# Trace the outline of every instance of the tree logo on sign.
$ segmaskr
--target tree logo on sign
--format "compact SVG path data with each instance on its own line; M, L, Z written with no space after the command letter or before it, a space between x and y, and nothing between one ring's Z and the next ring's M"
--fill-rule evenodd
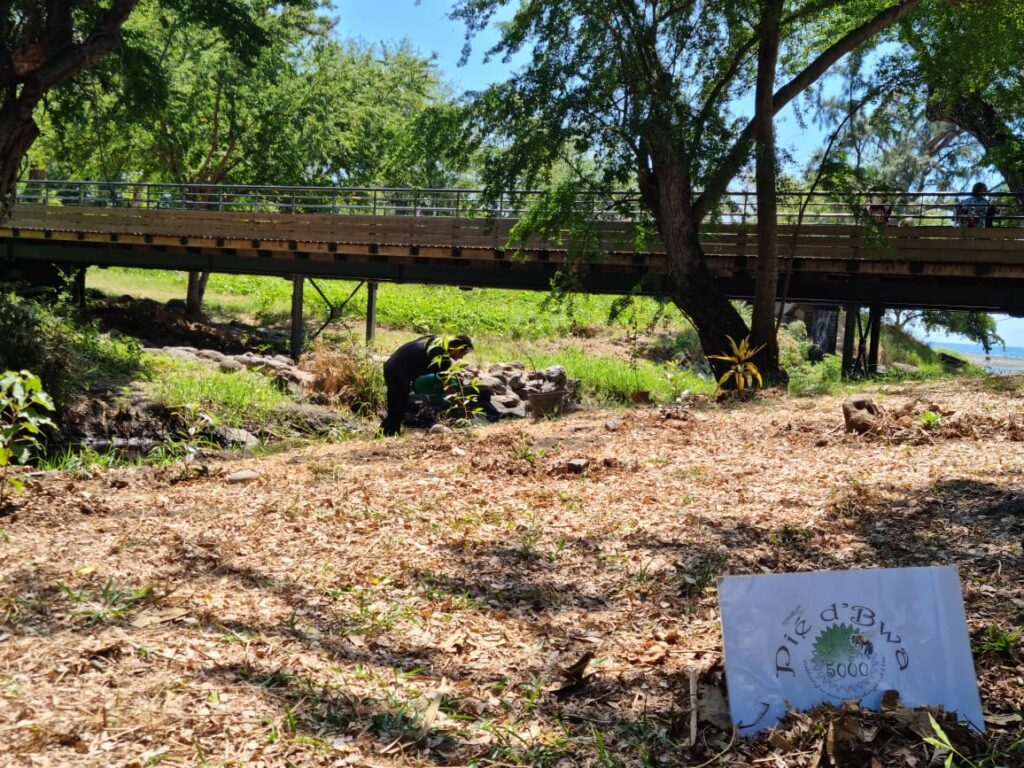
M860 699L878 689L887 668L887 659L892 661L901 673L910 665L910 659L901 636L892 630L873 608L847 603L832 603L816 614L808 616L800 609L795 610L784 623L791 624L775 654L776 678L798 678L798 669L803 668L814 687L827 697L839 701Z
M816 687L828 696L841 699L858 699L876 689L885 669L884 655L875 652L874 641L857 627L844 623L839 623L827 627L819 633L813 644L811 658L804 662L805 669Z

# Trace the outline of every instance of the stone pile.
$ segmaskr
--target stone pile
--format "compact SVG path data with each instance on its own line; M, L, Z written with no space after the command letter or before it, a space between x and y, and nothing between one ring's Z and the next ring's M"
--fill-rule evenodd
M523 363L517 361L490 365L486 370L477 365L469 365L460 372L460 379L465 386L475 383L489 388L492 393L491 403L502 416L525 418L531 413L530 394L565 392L564 402L569 402L574 398L579 384L579 379L570 379L562 366L553 366L540 370L526 370Z

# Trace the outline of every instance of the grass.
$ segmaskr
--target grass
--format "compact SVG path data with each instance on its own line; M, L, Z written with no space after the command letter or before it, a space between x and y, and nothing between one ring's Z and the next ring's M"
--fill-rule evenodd
M378 321L382 326L408 329L414 332L454 332L512 338L550 338L572 333L589 333L606 325L615 297L585 295L554 305L546 292L491 289L463 290L457 287L390 284L381 284L378 294ZM283 322L290 316L292 281L279 278L242 275L211 274L204 304L209 312L248 316L263 324ZM125 294L164 302L184 298L187 279L186 273L124 268L91 269L87 278L89 287L114 296ZM324 279L316 281L333 305L340 305L356 286L356 282ZM308 282L305 291L306 311L311 320L326 314L326 308L316 290ZM365 316L366 292L360 289L345 308L345 316L358 319ZM654 299L640 299L638 320L643 324L651 321L658 309ZM683 329L689 325L678 310L671 306L665 314L665 326Z
M209 413L228 426L254 428L260 431L280 419L280 412L293 404L293 397L277 388L265 375L249 371L242 371L226 374L209 365L153 356L154 376L150 384L153 398L176 410L196 407Z

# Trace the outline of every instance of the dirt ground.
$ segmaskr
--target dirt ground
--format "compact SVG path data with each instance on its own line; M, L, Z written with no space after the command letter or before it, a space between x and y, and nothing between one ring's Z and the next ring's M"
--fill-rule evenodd
M961 749L1003 755L983 765L1024 765L1024 750L1006 751L1024 736L1024 641L994 642L1024 625L1024 470L1021 378L951 381L875 389L875 397L893 415L884 432L863 437L844 434L839 398L791 399L763 394L755 403L577 413L549 423L502 423L473 432L312 445L290 453L215 463L208 477L184 476L181 467L114 470L77 478L63 473L38 477L0 524L0 764L22 766L344 766L928 765L934 753L919 714L893 708L886 716L836 709L789 717L780 729L754 740L736 739L720 707L722 643L714 584L717 575L950 564L958 566L973 640L991 646L974 657L989 730L983 742L940 716ZM928 430L915 417L897 418L902 404L943 414ZM691 723L690 673L700 683L697 728ZM232 482L243 469L259 473L249 482ZM574 458L588 461L578 475L568 468Z

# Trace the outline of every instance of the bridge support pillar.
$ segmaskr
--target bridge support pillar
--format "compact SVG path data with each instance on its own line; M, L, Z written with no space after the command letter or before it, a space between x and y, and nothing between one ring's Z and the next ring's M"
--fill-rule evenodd
M880 336L881 322L884 308L879 305L871 305L869 312L869 328L870 337L867 356L867 367L868 375L876 375L878 372L878 364L880 344Z
M367 295L366 326L366 342L369 346L374 342L376 330L378 282L370 281L366 283Z
M78 307L84 309L86 304L86 275L87 267L83 266L75 269L72 277L71 286L71 297L74 304Z
M859 304L848 304L844 306L845 318L842 357L842 374L844 378L850 378L854 373L855 362L854 357L855 345L857 341L860 310Z
M290 349L292 358L298 362L303 350L305 338L303 315L304 284L305 279L301 276L292 276L293 287L291 317L291 344Z

